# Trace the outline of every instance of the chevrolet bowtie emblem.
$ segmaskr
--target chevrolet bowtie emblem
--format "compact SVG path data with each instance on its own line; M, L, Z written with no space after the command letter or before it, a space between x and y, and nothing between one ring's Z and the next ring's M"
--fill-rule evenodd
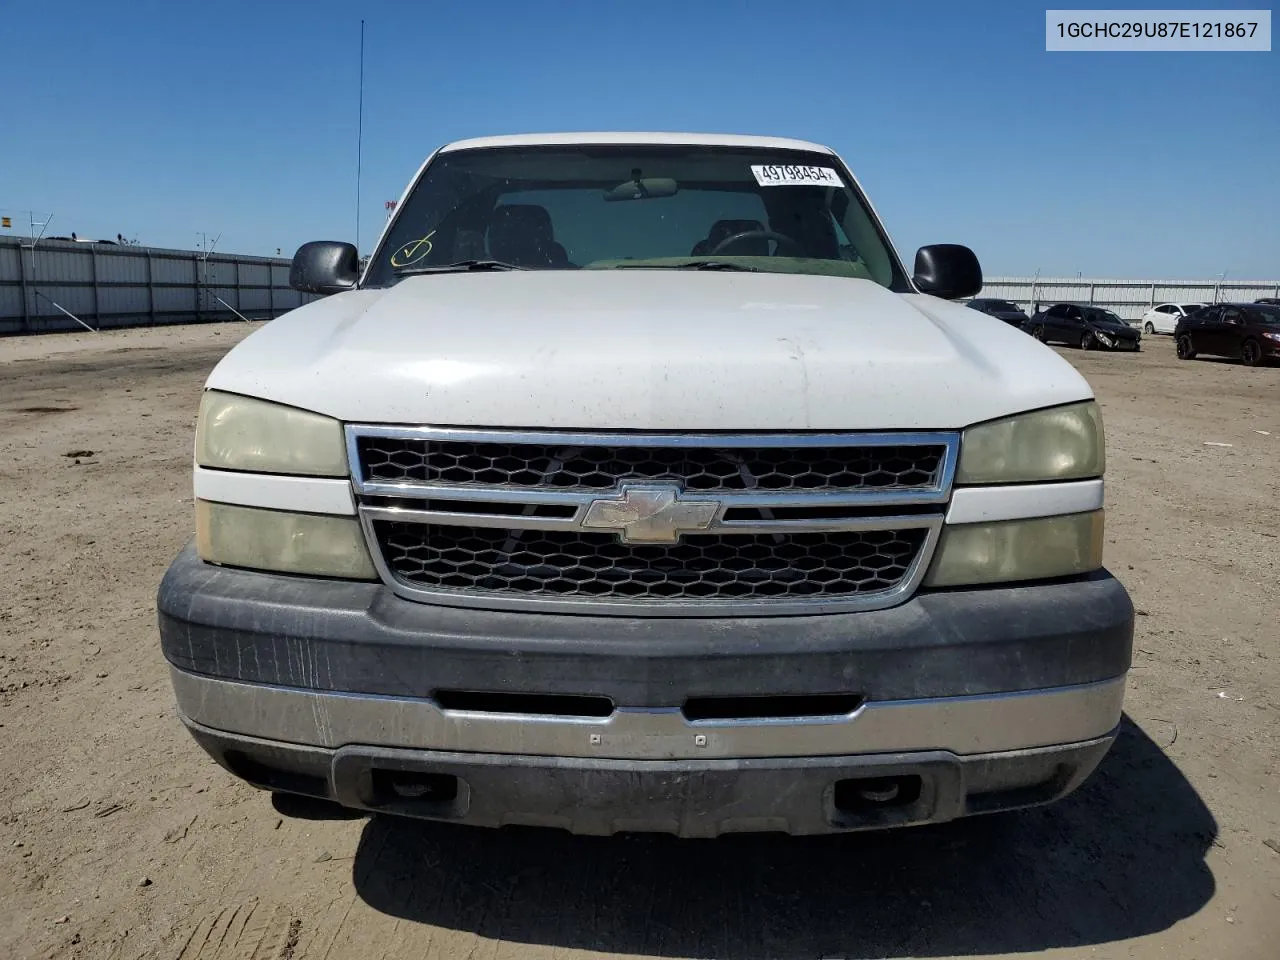
M674 483L632 483L622 482L618 497L594 500L590 503L582 523L584 529L617 532L623 543L675 544L683 533L707 530L716 518L720 504L713 500L684 500L680 498L681 487Z

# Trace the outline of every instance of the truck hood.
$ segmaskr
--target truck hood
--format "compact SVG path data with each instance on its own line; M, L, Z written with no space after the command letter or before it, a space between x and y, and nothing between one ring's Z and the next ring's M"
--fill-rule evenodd
M822 430L956 428L1017 412L1089 398L1091 389L1069 364L1043 345L999 320L930 296L894 293L867 280L806 275L636 270L440 274L408 278L388 289L351 291L308 304L259 329L231 350L209 377L208 387L276 401L350 421L458 426L673 430Z

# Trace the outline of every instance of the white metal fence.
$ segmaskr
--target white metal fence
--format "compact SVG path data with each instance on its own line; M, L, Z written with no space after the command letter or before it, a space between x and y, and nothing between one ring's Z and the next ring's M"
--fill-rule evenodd
M75 329L77 318L95 329L236 319L241 316L253 319L273 318L313 298L288 287L288 259L72 242L43 240L33 249L19 237L0 237L0 334ZM980 296L1010 300L1030 312L1052 303L1065 301L1092 304L1113 310L1124 319L1134 320L1158 303L1248 301L1263 297L1280 297L1280 280L1253 281L1239 280L1163 281L1071 278L1001 277L987 279Z
M1253 281L1248 280L1161 281L1073 278L1002 277L986 279L980 297L1004 299L1015 303L1029 313L1057 302L1069 302L1096 305L1113 311L1125 320L1136 320L1153 306L1167 302L1190 303L1249 302L1264 297L1280 297L1280 280Z
M236 319L241 316L251 319L270 319L310 299L289 287L289 259L246 256L65 241L41 240L35 247L20 237L0 237L0 334L77 329L77 319L95 329Z

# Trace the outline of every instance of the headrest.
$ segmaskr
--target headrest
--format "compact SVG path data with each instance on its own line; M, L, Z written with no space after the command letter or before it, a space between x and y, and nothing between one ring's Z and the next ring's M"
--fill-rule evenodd
M553 238L553 229L550 215L544 207L530 204L518 205L501 205L494 210L490 230L491 236L495 233L518 232L523 235L533 237L540 241L550 242Z
M504 205L496 208L493 212L489 230L488 244L490 253L495 259L523 266L544 266L558 259L550 215L543 206L536 205Z

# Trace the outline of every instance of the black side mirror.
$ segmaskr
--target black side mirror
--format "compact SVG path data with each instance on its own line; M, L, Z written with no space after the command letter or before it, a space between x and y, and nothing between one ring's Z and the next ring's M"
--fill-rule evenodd
M921 247L915 257L913 282L920 291L945 299L957 299L976 295L981 290L983 283L982 271L976 256L970 248L955 244L937 244Z
M290 269L290 285L299 291L326 295L343 292L354 288L358 280L359 272L358 254L355 246L349 243L333 241L316 241L303 244L294 255Z

